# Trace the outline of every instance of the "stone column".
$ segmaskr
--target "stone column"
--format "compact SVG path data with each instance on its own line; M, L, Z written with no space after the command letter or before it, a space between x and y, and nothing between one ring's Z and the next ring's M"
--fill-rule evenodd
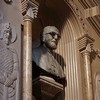
M24 27L23 42L23 92L22 90L23 94L23 100L32 100L32 20L29 16L25 16L24 21Z
M84 96L84 100L94 100L93 97L93 87L92 78L92 74L91 70L92 72L91 67L91 43L93 43L94 39L89 36L87 34L85 35L79 39L79 42L80 52L82 55L82 59L83 65L81 66L83 67L82 70L83 77L82 75L83 79L83 88Z
M22 84L23 82L22 87L23 87L22 90L22 99L25 100L32 100L32 33L33 35L32 30L32 25L33 19L37 17L38 3L34 1L30 0L22 0L22 13L24 17L24 26L23 41L23 61L22 74L23 78L22 76Z

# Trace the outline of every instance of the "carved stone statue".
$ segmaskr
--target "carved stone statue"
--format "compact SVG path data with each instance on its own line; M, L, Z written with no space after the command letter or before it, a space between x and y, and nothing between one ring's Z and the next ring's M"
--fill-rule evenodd
M34 73L32 74L37 75L35 74L40 73L40 75L43 75L53 77L55 80L56 78L63 79L65 77L64 74L62 67L57 61L52 54L51 51L57 48L57 44L60 37L60 34L58 29L54 26L46 26L43 30L42 38L41 41L42 39L42 44L38 47L37 48L33 48L33 59L34 63L33 68ZM35 63L37 66L38 67L34 67Z
M0 100L16 100L16 82L17 78L18 66L18 60L16 51L10 47L9 46L13 41L14 43L14 38L16 37L13 37L13 34L15 34L14 32L12 35L12 30L9 23L3 23L1 24L0 41Z

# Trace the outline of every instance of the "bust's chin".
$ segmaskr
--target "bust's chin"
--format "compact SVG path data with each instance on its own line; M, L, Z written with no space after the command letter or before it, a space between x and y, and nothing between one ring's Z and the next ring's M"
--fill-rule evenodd
M55 50L57 47L56 43L52 43L54 42L47 44L46 45L47 47L52 50Z

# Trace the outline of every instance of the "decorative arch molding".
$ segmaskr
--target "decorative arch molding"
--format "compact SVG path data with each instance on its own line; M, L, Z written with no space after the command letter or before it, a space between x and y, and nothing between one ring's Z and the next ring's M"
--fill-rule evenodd
M82 26L86 33L87 33L87 35L89 30L87 30L86 20L88 22L95 31L100 38L100 7L98 6L100 6L98 1L96 0L79 0L79 2L82 6L84 9L83 15L76 4L75 6L75 4L74 1L66 0L64 0L64 1L69 3L72 7L79 19L82 24Z
M85 18L84 17L84 16L79 9L79 7L73 2L75 1L72 1L68 0L70 1L64 0L66 3L68 2L72 10L80 22L83 29L86 35L87 33L88 35L88 31Z

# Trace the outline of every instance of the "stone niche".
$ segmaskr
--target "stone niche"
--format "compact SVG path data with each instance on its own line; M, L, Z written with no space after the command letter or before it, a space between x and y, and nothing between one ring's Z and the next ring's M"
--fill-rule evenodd
M32 56L33 60L32 70L33 78L32 76L33 82L32 81L33 89L33 94L36 98L36 100L53 100L58 94L59 93L63 91L63 86L65 82L65 77L62 67L52 54L51 51L52 53L54 49L53 48L55 45L55 50L57 46L57 43L53 46L49 44L51 44L46 36L51 37L53 38L50 40L55 40L55 42L58 38L57 39L59 32L59 31L56 27L52 26L45 26L43 30L41 44L37 47L33 48L33 52ZM53 37L57 36L56 39ZM56 100L58 100L57 98Z

